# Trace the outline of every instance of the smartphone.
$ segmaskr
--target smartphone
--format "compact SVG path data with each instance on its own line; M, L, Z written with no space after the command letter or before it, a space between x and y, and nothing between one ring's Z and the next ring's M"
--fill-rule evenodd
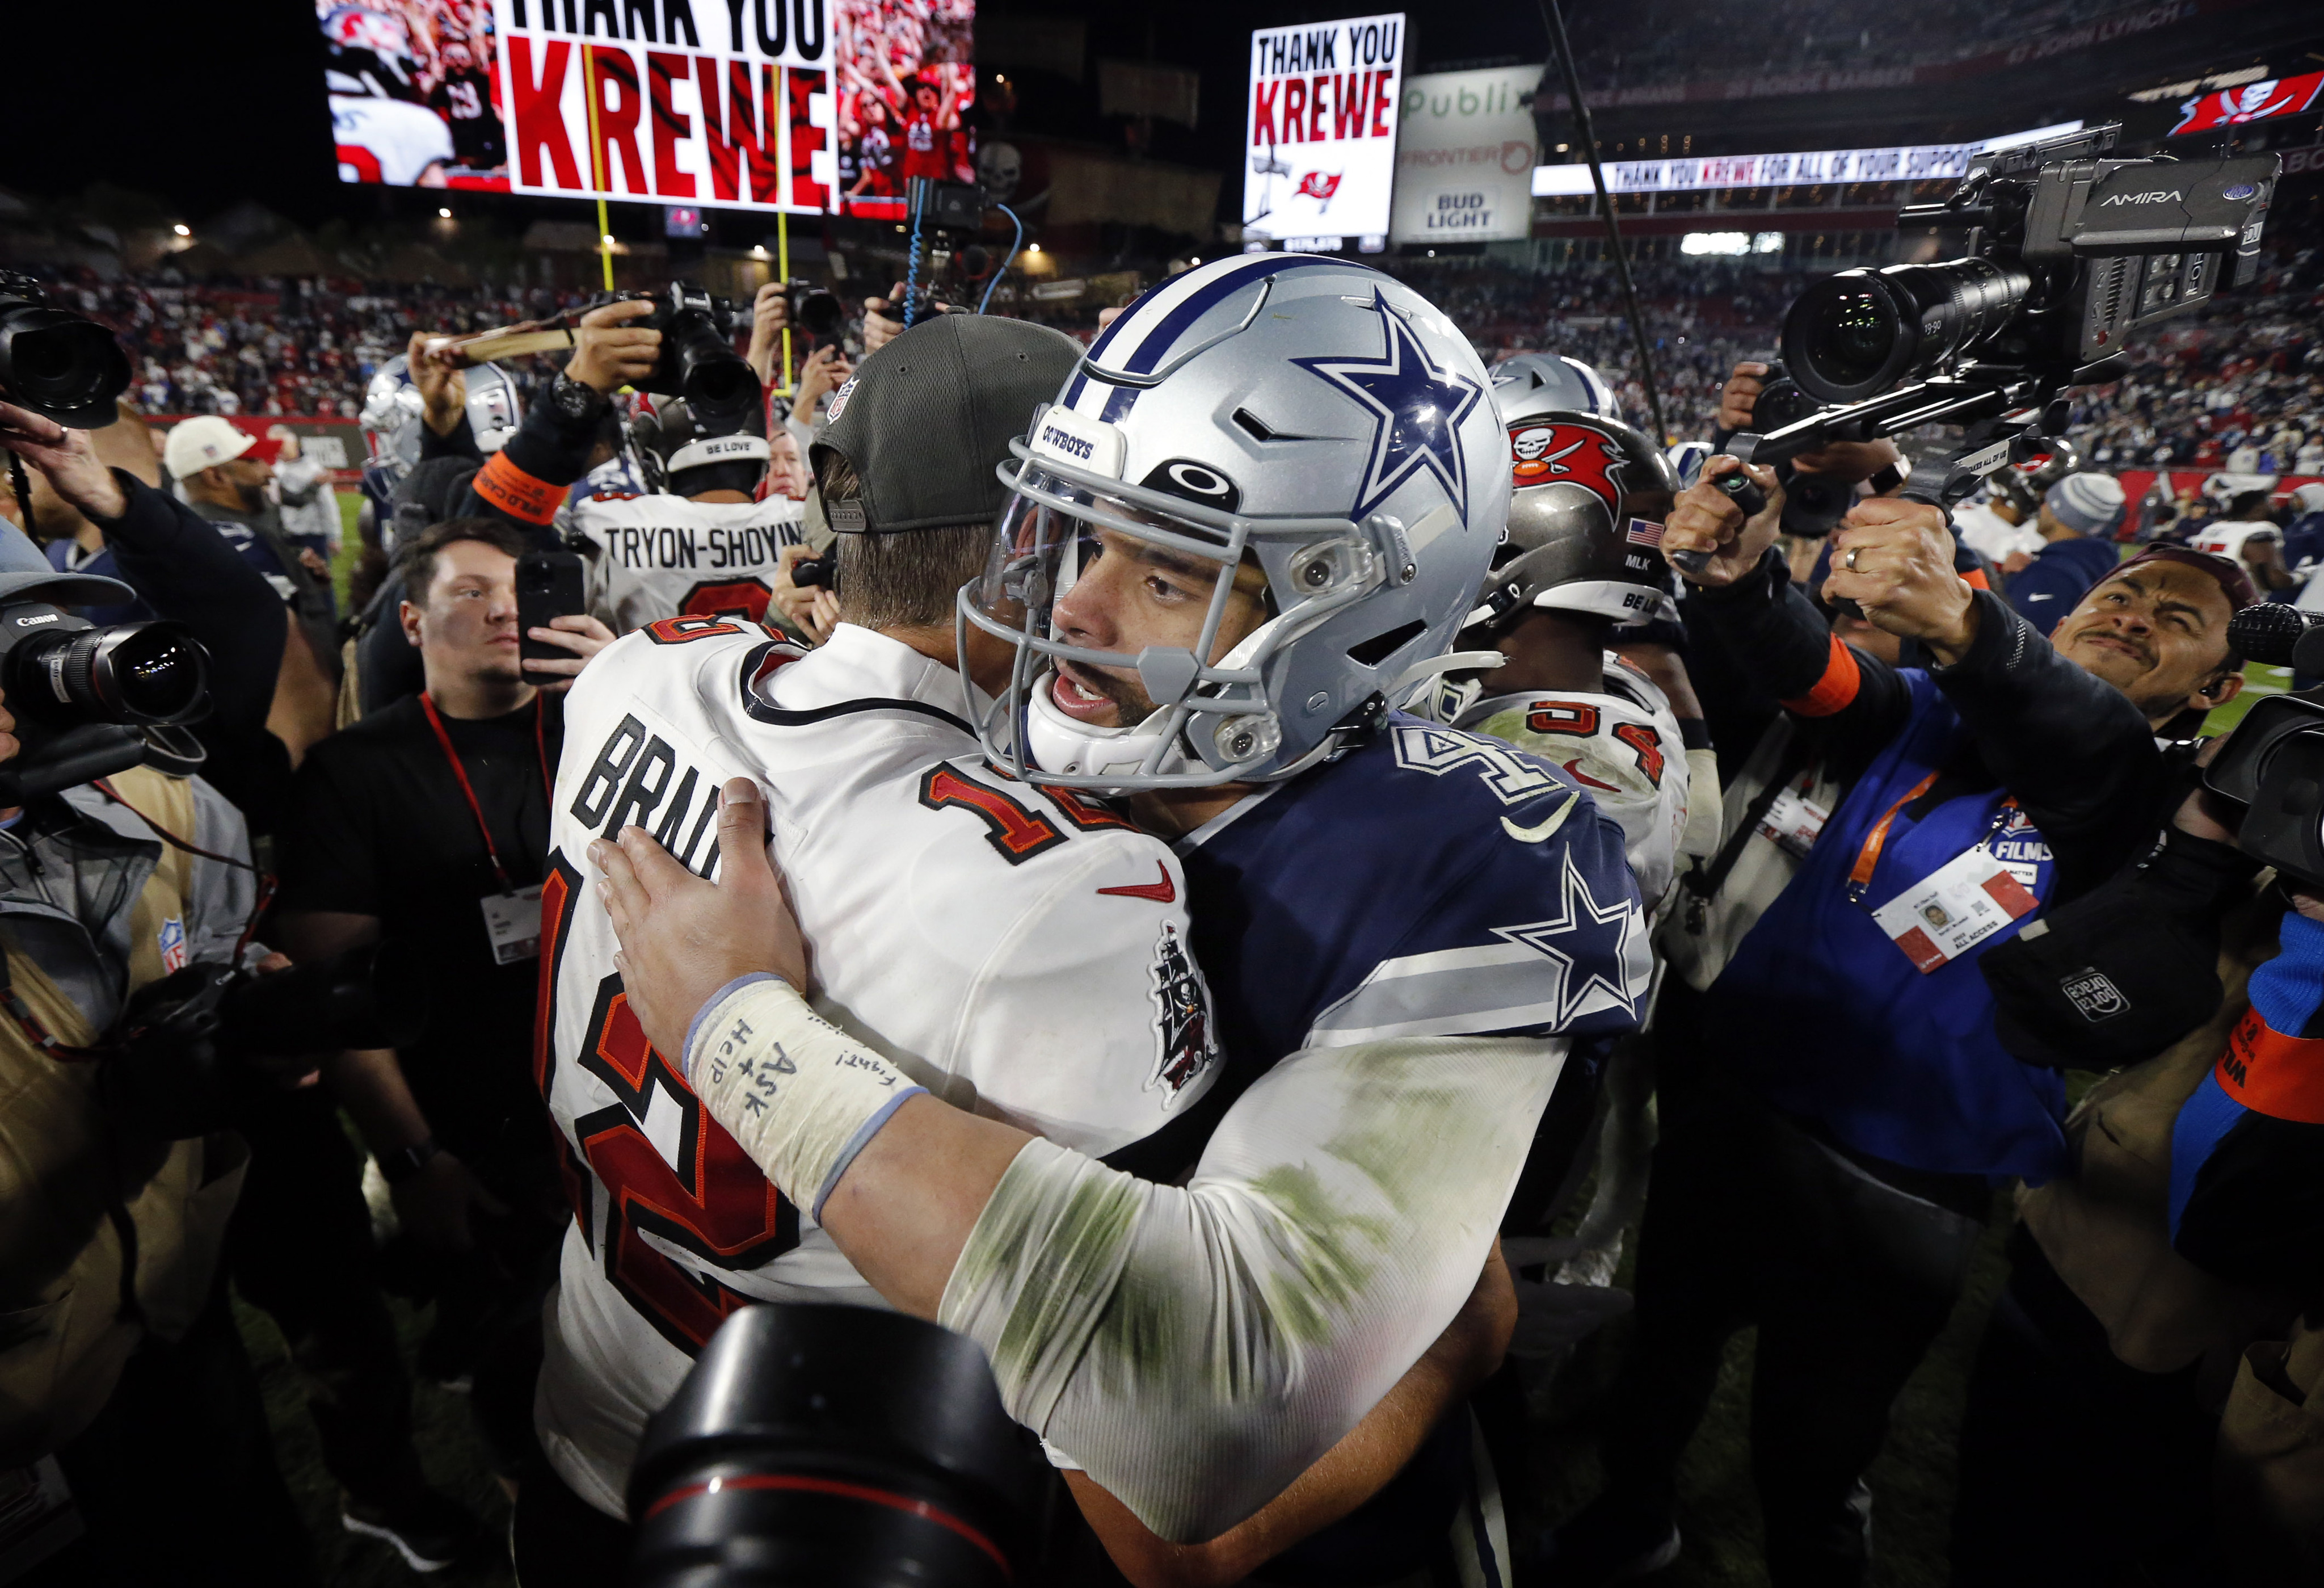
M584 561L577 553L558 550L527 552L518 559L515 576L519 618L521 666L538 660L572 658L573 651L530 637L533 627L549 627L552 618L583 614L586 604Z

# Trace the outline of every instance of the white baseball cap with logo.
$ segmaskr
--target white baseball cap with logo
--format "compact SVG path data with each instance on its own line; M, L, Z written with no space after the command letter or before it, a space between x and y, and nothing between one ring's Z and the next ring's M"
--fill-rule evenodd
M181 480L203 470L238 458L256 444L255 439L220 417L205 415L186 420L167 432L162 460L171 477Z

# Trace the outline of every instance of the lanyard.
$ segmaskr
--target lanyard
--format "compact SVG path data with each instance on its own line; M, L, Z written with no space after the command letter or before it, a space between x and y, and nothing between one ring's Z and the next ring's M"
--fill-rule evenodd
M1904 807L1923 795L1936 781L1939 774L1932 771L1890 807L1870 831L1849 872L1846 893L1850 902L1859 902L1877 868L1893 822ZM2010 818L2010 813L2019 806L2015 796L2010 796L1997 808L1987 831L1976 848L1988 845Z
M496 851L491 833L469 779L429 693L423 692L420 698L424 712L477 825L492 867L503 892L513 891L513 884ZM553 806L553 785L545 753L544 711L540 695L535 694L535 734L536 751L544 780L544 788Z

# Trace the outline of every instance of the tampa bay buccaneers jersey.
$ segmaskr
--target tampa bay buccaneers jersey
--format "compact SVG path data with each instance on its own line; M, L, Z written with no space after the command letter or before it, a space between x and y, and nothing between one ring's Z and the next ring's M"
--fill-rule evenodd
M731 617L758 623L765 616L779 568L780 548L798 542L803 505L786 497L736 503L699 503L674 494L602 491L577 497L566 511L567 538L579 543L590 565L591 610L619 634L673 616Z
M1609 651L1601 690L1486 694L1463 701L1454 696L1447 716L1454 725L1508 743L1561 768L1623 829L1627 856L1649 912L1665 900L1675 876L1678 842L1689 821L1689 768L1678 723L1661 690L1630 664ZM1489 692L1492 674L1486 673L1482 684Z
M552 1001L536 1073L563 1143L576 1222L567 1233L539 1408L543 1444L567 1482L616 1516L643 1420L674 1391L696 1353L731 1312L751 1300L831 1300L882 1305L807 1214L785 1202L641 1032L611 961L617 945L584 853L589 841L639 824L697 873L716 868L716 790L728 777L752 777L770 799L770 847L815 956L815 1006L945 1100L1102 1157L1139 1142L1185 1114L1213 1083L1217 1048L1207 988L1190 954L1184 869L1166 845L1100 805L1000 778L982 762L959 675L890 638L845 624L823 649L804 653L738 620L687 615L653 621L601 653L569 694L542 909L545 973Z

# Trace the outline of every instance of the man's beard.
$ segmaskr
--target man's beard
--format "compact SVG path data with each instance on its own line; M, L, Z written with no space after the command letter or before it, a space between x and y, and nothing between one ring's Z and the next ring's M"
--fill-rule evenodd
M241 483L235 487L244 512L254 517L262 515L268 504L263 484Z
M1117 708L1117 727L1133 727L1142 723L1158 708L1137 679L1120 678L1085 665L1076 665L1070 676L1075 684L1100 695L1111 701Z

